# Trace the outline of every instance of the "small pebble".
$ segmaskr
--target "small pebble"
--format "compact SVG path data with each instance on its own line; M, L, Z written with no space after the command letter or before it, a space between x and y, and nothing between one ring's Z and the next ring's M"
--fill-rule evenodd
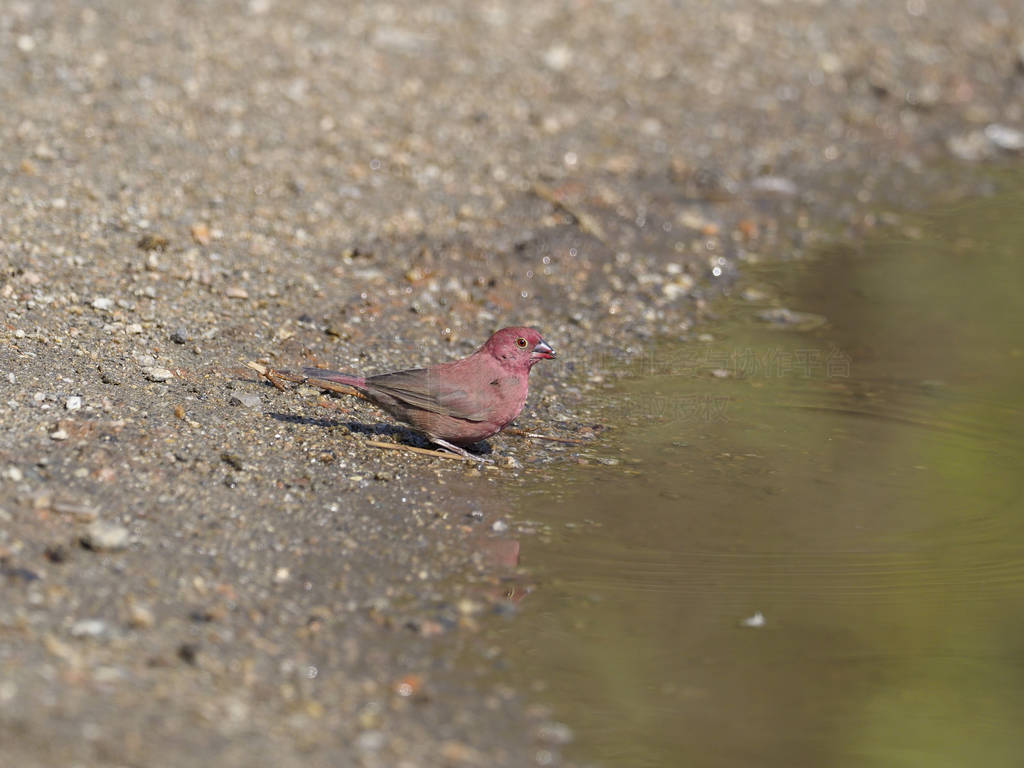
M92 308L102 311L110 311L114 306L114 302L112 299L105 297L96 297L91 304Z
M202 222L196 222L191 228L191 234L193 239L196 243L204 246L209 245L211 238L211 232L209 226Z
M138 248L145 251L166 250L170 243L169 239L159 234L148 233L142 236L137 243Z
M46 546L43 553L47 560L56 564L67 562L70 557L70 553L65 545L57 544Z
M78 621L71 627L70 634L74 637L97 637L106 633L108 629L107 623L99 619L84 619Z
M555 721L550 721L541 724L538 729L537 736L539 740L549 744L558 745L565 745L570 743L573 739L573 734L571 729L565 724Z
M792 196L797 194L798 188L796 184L788 178L777 176L761 176L754 179L751 183L751 188L756 191L764 193L775 194L783 196Z
M378 751L384 746L386 739L384 733L378 730L368 730L360 734L356 739L356 745L359 750L369 752L374 752Z
M66 410L73 411L79 410L82 406L83 402L81 396L72 396L67 398L65 402L65 406Z
M563 71L573 62L573 52L568 46L563 43L557 43L551 47L544 53L543 58L545 65L554 71L559 72Z
M689 294L696 284L696 280L691 275L685 274L680 274L671 282L664 283L662 286L662 292L665 297L670 300L675 300L681 297Z
M199 660L199 645L192 643L184 643L178 647L177 654L182 661L193 666L197 665Z
M472 616L481 613L483 609L483 604L468 598L463 598L457 602L457 609L460 614L464 616Z
M955 135L947 138L947 146L951 153L961 160L970 161L978 161L990 156L993 152L992 148L993 144L983 131L973 130L966 133Z
M173 373L168 369L160 367L151 367L143 370L149 380L155 382L163 382L173 378Z
M179 344L183 344L187 343L189 336L187 329L183 327L179 327L174 330L170 336L170 340L174 343Z
M107 666L98 666L93 669L92 674L92 678L96 683L103 684L108 684L117 682L125 678L126 675L123 669L117 667Z
M493 531L498 532L503 532L507 531L509 527L508 523L503 520L499 519L494 522L491 527Z
M743 290L741 294L742 299L749 302L759 302L767 300L769 298L768 293L760 289L751 287Z
M57 441L62 441L68 439L69 433L65 429L61 428L49 434L50 439Z
M147 629L155 626L155 617L152 611L147 607L142 605L134 604L129 608L129 623L133 628L140 629Z
M984 133L987 139L1000 149L1009 152L1019 152L1024 150L1024 131L1004 125L993 123L985 127Z
M765 626L766 622L764 615L760 611L756 611L752 616L745 618L740 621L741 626L753 628L759 628Z
M259 395L252 393L247 393L243 394L233 394L229 399L229 404L235 406L241 406L249 408L254 408L260 406L260 399Z
M94 551L119 551L128 547L130 540L130 531L123 526L101 520L97 520L89 525L81 539L82 546Z

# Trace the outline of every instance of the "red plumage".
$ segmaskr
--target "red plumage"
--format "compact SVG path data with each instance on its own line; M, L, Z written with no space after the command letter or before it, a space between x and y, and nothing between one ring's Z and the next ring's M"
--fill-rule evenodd
M543 339L537 330L529 327L509 327L497 331L488 341L469 357L428 367L364 377L313 368L304 369L303 374L311 379L327 380L350 386L393 417L425 435L434 442L463 455L470 455L462 448L494 435L514 420L521 412L527 399L529 372L538 361L555 358L555 352Z

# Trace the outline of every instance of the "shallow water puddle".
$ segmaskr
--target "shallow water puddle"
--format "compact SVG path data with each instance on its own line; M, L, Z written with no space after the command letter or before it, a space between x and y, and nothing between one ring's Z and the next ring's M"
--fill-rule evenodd
M520 604L518 616L495 631L518 682L546 681L539 694L577 734L576 755L608 766L1017 765L1024 742L1024 327L1024 215L1024 183L1016 188L999 196L908 218L855 253L825 253L817 262L757 267L747 281L768 294L764 300L727 302L727 319L709 342L657 349L645 376L626 382L611 396L625 423L598 451L618 464L559 468L515 491L519 518L550 524L552 535L521 540L523 566L537 587ZM778 306L824 315L829 323L806 332L783 331L757 318L760 312Z

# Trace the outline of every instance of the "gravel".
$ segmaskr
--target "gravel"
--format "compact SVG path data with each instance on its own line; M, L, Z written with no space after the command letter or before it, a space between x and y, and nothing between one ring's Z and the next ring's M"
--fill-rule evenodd
M390 765L572 765L570 732L533 704L534 692L478 678L455 662L494 611L465 612L509 564L487 553L522 534L502 497L504 484L580 459L578 446L501 435L488 442L501 461L483 468L369 447L366 438L423 443L361 400L323 399L308 386L278 392L244 367L246 359L290 369L320 363L370 374L465 355L502 324L535 324L559 352L559 361L537 367L520 427L564 437L599 435L592 403L656 337L687 340L708 335L711 302L751 260L792 258L879 225L879 208L983 190L982 173L955 162L1019 163L1024 106L1019 10L1012 0L821 4L736 0L700 7L660 0L639 4L407 2L353 6L291 0L214 0L200 4L73 2L9 3L0 8L0 254L0 380L6 381L0 401L0 742L11 765L134 764L247 766Z

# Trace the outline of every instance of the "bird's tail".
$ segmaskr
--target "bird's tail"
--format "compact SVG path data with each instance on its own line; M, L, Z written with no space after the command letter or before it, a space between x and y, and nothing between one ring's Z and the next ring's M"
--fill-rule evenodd
M315 379L333 382L352 387L361 390L365 388L365 378L336 371L314 368L303 368L303 374L309 379Z

